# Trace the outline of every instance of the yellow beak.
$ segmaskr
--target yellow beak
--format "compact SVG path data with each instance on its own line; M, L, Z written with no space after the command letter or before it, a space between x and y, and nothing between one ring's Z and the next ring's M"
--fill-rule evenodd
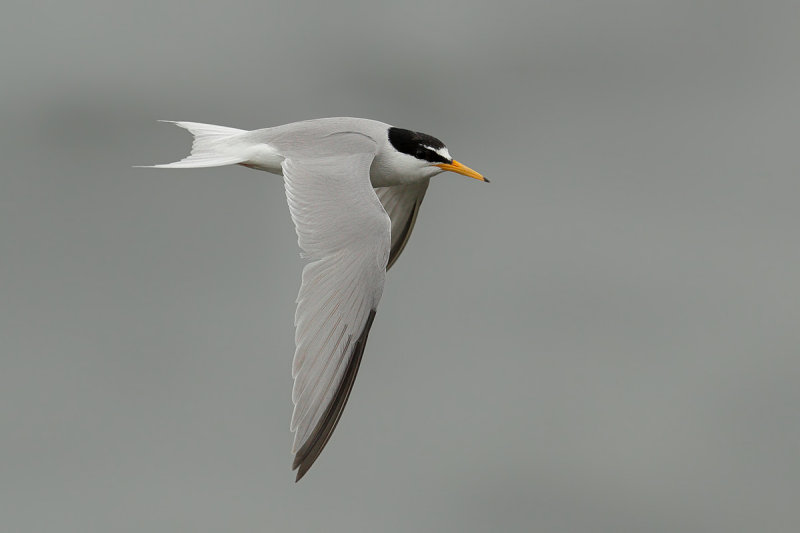
M450 171L489 183L489 180L474 170L454 160L451 164L442 163L434 165L446 171Z

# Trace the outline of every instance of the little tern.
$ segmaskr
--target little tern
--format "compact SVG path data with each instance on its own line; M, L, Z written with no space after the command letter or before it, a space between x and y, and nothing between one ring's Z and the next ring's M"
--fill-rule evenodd
M484 176L453 159L444 143L432 136L368 119L342 117L311 120L250 131L208 124L169 121L195 135L190 156L173 163L152 166L156 168L194 168L238 165L282 175L289 208L304 257L311 261L304 267L295 316L295 352L292 366L294 411L291 419L293 466L299 482L318 457L336 427L352 389L383 288L386 272L393 266L408 241L431 177L449 171L487 182Z

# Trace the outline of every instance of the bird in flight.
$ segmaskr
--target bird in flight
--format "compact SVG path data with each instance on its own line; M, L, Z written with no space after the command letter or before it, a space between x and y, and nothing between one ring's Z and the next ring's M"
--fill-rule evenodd
M336 427L352 389L384 285L386 272L393 266L408 241L431 177L449 171L487 182L484 176L453 159L445 145L435 137L368 119L341 117L310 120L250 131L200 123L166 121L188 130L194 137L190 156L173 163L152 166L156 168L194 168L239 165L283 176L288 204L303 255L310 262L304 267L295 316L295 352L292 366L294 411L291 419L293 466L299 482L318 457Z

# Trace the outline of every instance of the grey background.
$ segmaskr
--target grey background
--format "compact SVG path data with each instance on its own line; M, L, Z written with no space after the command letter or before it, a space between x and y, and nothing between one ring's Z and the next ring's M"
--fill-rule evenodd
M794 2L676 1L426 2L57 2L8 4L0 21L0 169L0 530L9 532L278 531L794 532L800 528L800 303L799 245L800 4ZM389 277L356 388L335 436L309 475L296 486L289 468L292 319L302 263L278 178L237 167L183 171L132 169L131 165L173 161L188 153L189 135L156 119L193 120L250 129L337 114L369 117L433 134L446 142L454 156L494 179L490 186L447 173L434 180L409 247Z

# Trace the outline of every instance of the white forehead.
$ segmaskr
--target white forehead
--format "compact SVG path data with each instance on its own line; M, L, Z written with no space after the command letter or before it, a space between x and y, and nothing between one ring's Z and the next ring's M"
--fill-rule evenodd
M447 148L446 147L436 148L426 145L424 147L438 154L449 161L449 160L453 160Z

